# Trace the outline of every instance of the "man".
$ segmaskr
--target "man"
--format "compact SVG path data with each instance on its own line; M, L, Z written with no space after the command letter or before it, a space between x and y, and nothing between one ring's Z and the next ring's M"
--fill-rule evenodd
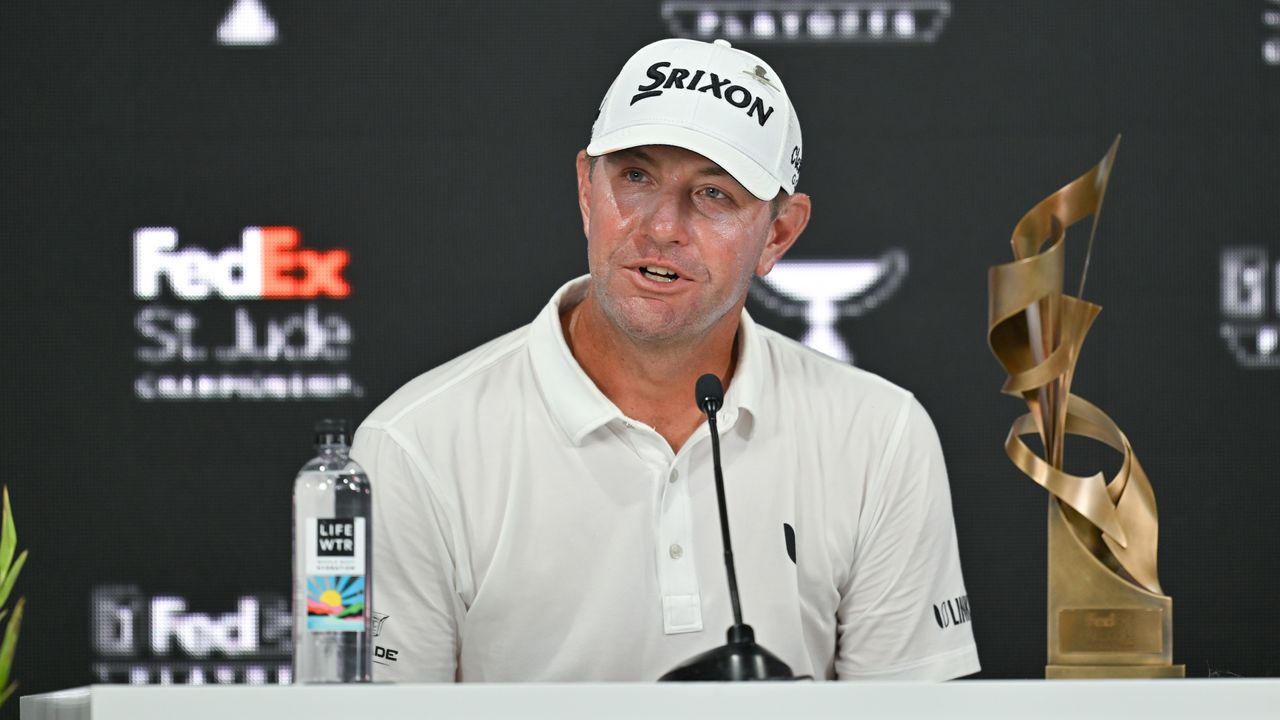
M751 277L766 274L804 231L811 200L795 191L801 160L801 129L780 80L766 62L726 44L667 39L647 46L630 58L604 99L589 145L577 158L578 195L591 274L564 285L534 322L418 377L373 411L356 436L354 454L373 477L375 545L373 611L381 618L375 678L394 681L653 680L692 656L721 644L731 622L706 424L692 392L698 375L715 372L728 386L718 420L744 616L762 643L800 674L824 678L947 679L979 670L970 624L938 613L967 604L958 559L945 467L932 424L908 392L755 325L743 309Z

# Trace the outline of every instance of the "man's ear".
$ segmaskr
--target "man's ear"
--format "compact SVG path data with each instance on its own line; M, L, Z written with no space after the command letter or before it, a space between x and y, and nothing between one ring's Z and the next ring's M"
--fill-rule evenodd
M811 202L808 195L800 193L796 193L785 198L776 218L771 223L768 239L756 268L756 275L761 276L767 275L776 263L792 246L806 227L811 214Z
M584 149L579 151L576 157L578 200L582 218L584 235L589 235L590 213L590 204L589 200L591 187L591 175L592 171L590 158Z

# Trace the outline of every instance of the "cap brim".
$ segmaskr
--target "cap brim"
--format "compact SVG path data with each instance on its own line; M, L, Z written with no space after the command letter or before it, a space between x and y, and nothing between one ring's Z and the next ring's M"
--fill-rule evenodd
M772 200L782 188L777 178L749 157L726 142L687 127L668 125L644 124L626 127L593 139L586 149L589 155L598 156L621 150L647 145L667 145L683 148L700 154L718 165L756 197L764 201Z

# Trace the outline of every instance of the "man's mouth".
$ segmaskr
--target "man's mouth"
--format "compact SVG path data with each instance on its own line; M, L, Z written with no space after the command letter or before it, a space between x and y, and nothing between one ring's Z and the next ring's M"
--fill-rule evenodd
M679 279L679 275L671 269L656 266L641 266L639 269L642 275L659 282L672 282Z

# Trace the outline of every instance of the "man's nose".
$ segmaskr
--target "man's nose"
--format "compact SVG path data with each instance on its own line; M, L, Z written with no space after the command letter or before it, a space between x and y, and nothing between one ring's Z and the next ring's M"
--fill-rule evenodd
M690 207L682 193L668 191L656 194L647 217L647 231L656 242L665 243L684 244L689 241L689 229L688 224Z

